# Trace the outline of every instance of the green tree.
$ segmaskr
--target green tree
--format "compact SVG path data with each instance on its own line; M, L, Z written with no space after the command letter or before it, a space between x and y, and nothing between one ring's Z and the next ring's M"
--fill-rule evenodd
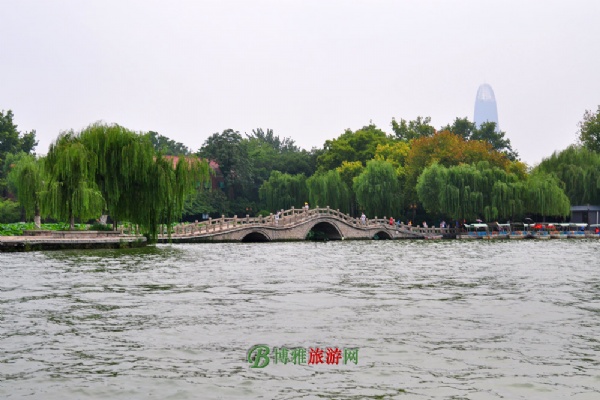
M74 229L74 218L85 220L99 216L104 206L104 199L94 180L95 162L90 160L96 159L96 155L87 148L72 131L62 133L54 143L50 146L48 154L45 159L44 169L48 172L48 180L41 194L42 214L61 220L68 220L72 229Z
M545 173L537 172L530 175L525 186L525 202L526 210L530 213L545 216L560 216L565 217L570 214L570 202L567 196L561 187L557 177Z
M576 146L573 145L560 152L553 153L550 157L543 159L539 165L533 169L533 173L539 172L556 176L560 181L571 204L577 205L594 204L600 204L600 153L591 150L586 147Z
M9 199L4 199L0 198L0 223L12 223L19 222L21 216L19 203Z
M150 140L150 141L156 153L164 155L177 156L182 155L189 156L191 153L188 147L183 144L184 143L177 142L165 136L159 134L153 131L150 131L144 135Z
M452 125L447 125L441 128L440 131L447 131L452 133L461 137L465 140L470 140L471 136L476 130L476 126L473 122L469 121L467 117L462 118L456 118Z
M8 179L16 194L17 198L25 213L25 218L28 220L33 217L37 227L39 228L41 212L40 209L40 194L44 188L44 175L43 171L44 159L36 159L35 156L22 153L22 155L11 170Z
M209 187L200 187L193 196L189 198L184 207L182 219L185 221L201 220L204 213L214 218L219 217L222 215L228 215L232 214L231 209L231 204L222 190L213 190Z
M306 184L306 177L302 174L292 175L273 170L268 180L263 183L259 191L261 200L263 201L267 209L274 212L281 209L290 209L292 206L300 209L308 197L308 192Z
M170 224L181 217L187 197L193 195L196 189L210 178L208 163L202 162L196 157L165 158L156 154L148 136L139 134L117 125L96 124L89 126L77 136L93 156L89 158L90 168L93 172L93 178L106 202L106 207L116 226L118 221L128 221L142 226L152 238L156 237L160 223Z
M292 175L301 174L308 176L312 175L316 169L315 161L315 157L309 152L298 147L292 139L288 138L281 138L275 135L270 128L266 132L259 128L254 130L244 141L247 145L248 155L252 166L253 178L256 187L260 187L264 181L268 179L272 171L278 171Z
M354 216L358 215L358 211L359 207L353 187L354 182L354 178L358 176L363 172L365 167L363 165L360 161L356 161L352 162L344 161L340 167L336 168L336 171L339 172L341 180L345 184L348 189L350 196L350 206L349 213Z
M432 137L436 132L434 127L430 125L431 120L430 116L425 118L418 116L416 120L408 121L401 119L399 123L393 118L391 124L396 137L399 140L407 142L411 140L423 137Z
M5 154L10 153L16 153L22 151L26 153L31 153L37 144L35 130L23 133L19 132L13 121L14 115L11 110L6 111L2 110L0 113L0 161L3 162Z
M309 202L314 206L324 207L328 206L332 209L338 209L342 212L349 213L352 196L350 189L343 180L338 170L331 170L324 173L319 173L314 175L307 179L306 184L308 188L309 196Z
M459 136L447 131L437 133L431 137L425 137L416 139L412 141L409 153L406 159L405 169L406 175L404 189L408 202L413 202L417 201L417 195L415 189L417 184L417 180L426 167L435 163L448 167L457 165L463 163L470 164L485 161L489 162L491 166L504 169L508 169L511 163L505 154L493 150L490 144L482 141L467 141Z
M248 153L247 144L242 141L242 137L239 133L231 129L227 129L220 134L216 133L210 136L204 143L202 147L198 152L200 156L217 162L223 175L225 186L224 190L230 200L236 198L236 193L241 194L252 189L253 185L253 174L251 162Z
M505 137L505 132L497 130L496 122L483 122L478 129L477 127L470 136L470 140L477 140L489 143L493 149L504 154L512 161L518 160L518 153L513 150L509 139Z
M586 110L584 114L583 119L579 124L578 140L582 145L588 149L596 152L600 152L600 105L595 113L590 110Z
M519 181L516 175L507 173L502 169L492 166L487 162L480 162L476 164L463 164L447 167L435 163L425 169L418 179L417 188L418 199L429 213L437 213L448 216L456 220L474 220L478 218L482 218L489 221L504 218L511 218L524 212L522 190L523 185Z
M365 170L354 180L353 188L359 204L369 216L391 216L396 215L400 210L402 202L402 194L400 190L400 185L396 173L392 164L386 161L378 160L372 160L367 163Z
M352 162L359 161L364 165L375 156L376 150L379 144L383 145L392 142L393 139L374 125L368 125L354 132L348 129L336 139L325 141L323 154L318 157L317 164L317 168L319 172L324 172L341 166L344 161Z
M16 154L20 152L23 152L27 154L31 153L37 145L35 129L29 132L22 133L18 131L18 127L14 124L13 120L14 116L11 110L6 111L2 110L0 113L0 166L4 165L8 154ZM4 170L0 170L0 195L6 195L6 178L8 171L3 169Z
M514 219L527 213L545 216L565 216L569 214L570 208L569 202L558 181L550 175L541 173L533 174L522 179L517 175L491 165L487 162L480 162L476 164L464 164L447 167L435 163L425 169L418 179L417 190L419 199L429 213L439 213L457 220L465 219L470 221L480 218L490 221L501 219Z

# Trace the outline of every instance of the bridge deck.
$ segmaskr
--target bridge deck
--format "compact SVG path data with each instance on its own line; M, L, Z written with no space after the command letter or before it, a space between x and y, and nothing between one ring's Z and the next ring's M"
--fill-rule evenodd
M271 214L265 217L226 218L210 219L201 223L184 224L176 225L173 229L170 240L174 242L193 241L241 241L250 234L261 234L267 241L274 240L304 240L308 232L313 229L328 231L331 239L371 239L376 235L391 239L407 238L422 239L435 239L454 235L454 231L450 229L413 227L403 224L390 224L388 219L367 219L363 221L359 218L355 218L328 207L326 208L281 210L279 216ZM169 241L168 236L164 231L158 240L162 241Z

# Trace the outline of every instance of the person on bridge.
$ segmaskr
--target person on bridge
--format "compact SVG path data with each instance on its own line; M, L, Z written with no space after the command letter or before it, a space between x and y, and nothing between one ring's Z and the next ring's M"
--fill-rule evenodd
M389 224L393 226L394 225L394 221L393 217L390 217L389 222Z
M366 214L365 216L364 211L361 216L361 223L362 225L366 225Z
M278 211L275 216L275 224L278 225L280 217L281 212L279 211Z

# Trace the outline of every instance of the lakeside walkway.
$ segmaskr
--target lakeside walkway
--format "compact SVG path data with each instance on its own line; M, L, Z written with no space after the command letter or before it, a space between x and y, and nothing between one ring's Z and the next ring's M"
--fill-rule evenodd
M140 247L146 245L147 240L144 236L127 234L116 231L46 231L26 231L24 236L0 236L0 252L15 252L39 250L84 249L111 248L119 248Z

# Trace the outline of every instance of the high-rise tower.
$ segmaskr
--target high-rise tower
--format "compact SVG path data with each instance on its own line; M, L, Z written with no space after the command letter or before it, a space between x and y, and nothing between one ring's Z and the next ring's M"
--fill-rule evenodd
M474 113L474 122L477 127L480 127L483 122L496 122L496 130L499 131L497 107L494 93L492 87L488 84L483 84L479 86L475 102Z

